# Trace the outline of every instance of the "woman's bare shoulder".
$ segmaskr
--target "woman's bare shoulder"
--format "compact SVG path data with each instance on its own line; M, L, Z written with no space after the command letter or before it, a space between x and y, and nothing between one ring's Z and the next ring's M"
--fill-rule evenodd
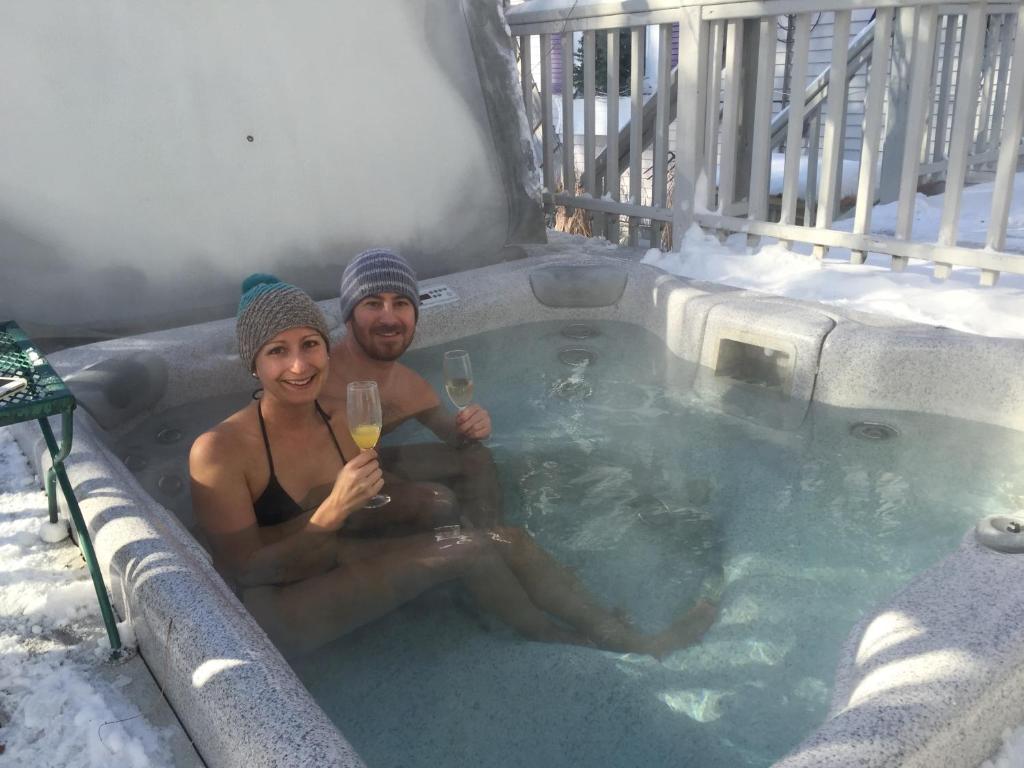
M195 466L196 464L229 466L242 465L251 451L254 439L258 439L258 424L256 419L254 405L250 404L202 434L193 442L189 457L190 465Z

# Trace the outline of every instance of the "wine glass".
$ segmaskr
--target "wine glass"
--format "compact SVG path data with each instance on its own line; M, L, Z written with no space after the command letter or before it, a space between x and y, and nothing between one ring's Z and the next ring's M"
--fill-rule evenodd
M382 426L382 414L379 390L376 381L355 381L347 384L347 418L350 432L354 441L361 450L368 450L374 448L380 437ZM367 501L363 507L372 508L383 506L391 501L390 495L377 494Z
M449 350L444 353L443 366L445 389L452 403L461 411L471 403L473 394L473 379L469 353L464 350Z

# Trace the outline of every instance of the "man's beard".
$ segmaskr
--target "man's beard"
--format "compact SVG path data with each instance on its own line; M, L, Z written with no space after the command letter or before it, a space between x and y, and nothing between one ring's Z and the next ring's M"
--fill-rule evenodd
M356 341L367 356L372 359L383 362L391 362L397 360L412 343L412 333L407 340L403 333L403 326L379 326L369 331L365 331L357 326L353 326L353 334ZM378 348L384 342L374 334L381 331L386 332L396 330L399 335L394 337L394 342L399 344L397 351L385 350Z

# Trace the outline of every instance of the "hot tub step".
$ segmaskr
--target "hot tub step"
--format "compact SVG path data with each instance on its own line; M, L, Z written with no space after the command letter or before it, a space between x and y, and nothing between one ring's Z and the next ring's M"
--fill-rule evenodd
M827 315L793 304L779 301L739 298L718 304L708 312L701 349L700 362L694 389L703 399L714 404L724 412L754 420L769 426L789 430L796 429L802 423L812 397L821 345L836 323Z

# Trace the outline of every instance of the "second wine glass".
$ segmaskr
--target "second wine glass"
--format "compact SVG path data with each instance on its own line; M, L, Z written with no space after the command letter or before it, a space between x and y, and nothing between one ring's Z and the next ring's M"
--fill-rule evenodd
M379 391L376 381L357 381L348 383L346 399L348 427L353 439L359 448L364 451L374 448L378 441L382 430L382 412ZM386 494L377 494L369 499L363 506L367 508L376 508L389 503L392 499Z
M473 377L469 353L464 350L449 350L444 353L443 364L443 371L446 391L451 401L460 411L471 403L473 395Z

